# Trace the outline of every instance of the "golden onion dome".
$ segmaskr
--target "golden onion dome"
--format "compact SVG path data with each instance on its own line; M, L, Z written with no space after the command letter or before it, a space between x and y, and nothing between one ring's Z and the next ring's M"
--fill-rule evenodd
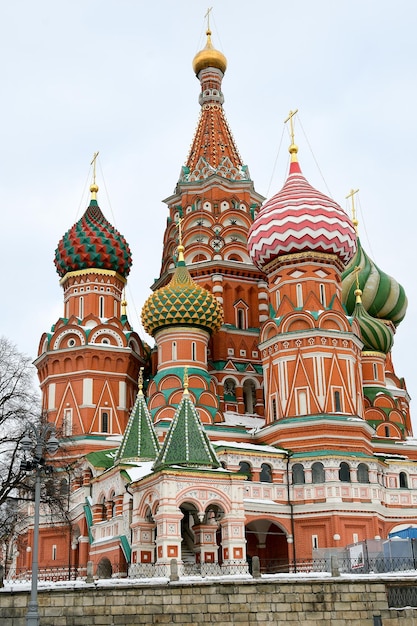
M142 310L142 323L146 332L153 336L160 328L175 325L197 326L205 329L210 333L218 331L223 322L223 308L212 293L194 282L186 267L183 255L184 248L181 244L178 248L179 255L177 266L170 283L154 292L146 301Z
M196 54L193 60L193 69L197 77L201 70L210 67L218 68L224 75L227 67L227 61L225 55L214 48L211 41L211 31L209 28L206 32L207 38L206 46Z

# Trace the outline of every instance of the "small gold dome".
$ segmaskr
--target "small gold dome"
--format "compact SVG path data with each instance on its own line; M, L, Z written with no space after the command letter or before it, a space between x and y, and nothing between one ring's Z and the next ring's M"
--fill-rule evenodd
M219 51L214 48L211 41L211 31L207 29L207 42L205 48L204 48L196 54L193 60L193 69L197 77L201 70L210 67L218 68L224 75L227 67L227 61L225 56Z

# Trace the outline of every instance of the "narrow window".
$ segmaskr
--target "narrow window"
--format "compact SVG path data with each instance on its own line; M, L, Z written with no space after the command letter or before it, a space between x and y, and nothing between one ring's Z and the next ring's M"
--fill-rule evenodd
M56 545L52 545L52 559L54 562L57 558L57 547Z
M308 413L307 404L307 392L304 390L297 390L297 396L298 412L297 410L298 415L305 415Z
M275 421L277 418L277 406L276 399L274 398L272 398L272 419Z
M378 380L378 367L376 363L373 363L373 371L374 379L377 380Z
M104 317L104 296L100 296L99 299L99 317L102 318Z
M389 426L385 426L384 428L385 432L385 436L388 437L390 437L390 430Z
M352 538L354 544L358 543L359 540L358 535L357 533L353 533Z
M79 318L82 319L83 319L84 315L84 299L82 295L79 299Z
M276 292L276 303L277 309L278 309L281 303L280 292L278 289Z
M316 535L312 535L312 545L313 549L318 549L319 546L318 541L318 536Z
M334 391L334 412L336 412L337 413L342 411L341 406L341 396L340 391Z
M400 472L399 477L400 488L408 488L408 481L407 474L404 472Z
M106 433L110 432L109 431L109 413L106 411L102 411L101 414L101 432Z
M297 303L297 307L302 307L303 305L303 299L302 286L300 283L296 285L296 293Z
M177 360L177 344L174 340L172 343L172 360L175 361Z
M320 284L319 288L320 294L320 301L324 308L326 305L326 301L325 286L324 284Z
M62 433L64 437L67 437L72 435L72 409L70 408L64 410L63 421L62 429Z
M237 319L238 323L237 326L239 329L243 329L245 328L244 321L245 323L244 317L245 317L243 309L238 309L237 312Z
M196 344L197 343L193 342L191 344L191 359L192 361L196 361Z

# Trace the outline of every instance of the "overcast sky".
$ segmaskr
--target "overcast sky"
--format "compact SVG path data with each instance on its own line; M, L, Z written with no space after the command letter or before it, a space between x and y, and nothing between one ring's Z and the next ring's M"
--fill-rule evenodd
M300 0L293 2L277 0L222 0L212 4L199 0L37 0L14 0L2 5L0 24L1 91L0 190L2 260L0 333L11 339L21 351L35 358L40 337L63 313L63 295L53 263L54 251L61 236L82 214L88 203L92 155L99 150L97 177L99 203L106 217L124 234L132 249L133 263L127 294L131 324L143 335L138 317L154 277L159 276L163 234L168 210L161 201L173 192L181 167L186 158L199 115L199 84L190 66L195 53L205 45L205 11L212 5L213 44L227 56L228 68L223 83L226 115L240 152L259 193L269 197L280 189L287 173L289 139L283 123L291 109L299 108L295 130L302 170L309 182L347 208L347 192L358 188L359 230L363 246L380 268L403 284L409 299L408 314L396 333L393 358L397 374L405 377L410 394L417 398L416 174L417 112L417 8L413 0Z

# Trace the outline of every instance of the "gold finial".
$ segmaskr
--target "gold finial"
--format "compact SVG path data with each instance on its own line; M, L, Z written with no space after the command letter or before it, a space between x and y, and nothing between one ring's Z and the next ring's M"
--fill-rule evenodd
M362 290L360 289L359 280L359 273L361 268L359 266L355 266L354 272L355 272L356 289L355 289L354 293L356 297L356 303L360 303L362 302L361 298L362 294Z
M91 186L90 187L90 191L92 195L91 198L92 200L96 200L96 193L98 192L99 188L97 184L96 183L96 160L99 154L99 152L95 152L93 156L93 158L90 164L91 165L93 166L93 181Z
M288 116L284 122L286 124L289 120L290 124L290 128L291 144L289 148L289 151L291 155L291 162L296 162L297 160L297 156L298 148L294 142L294 130L293 117L298 113L298 109L294 110L296 111L290 111Z
M138 382L138 393L139 395L143 395L143 373L144 367L141 367L139 371Z
M182 223L184 220L184 218L179 218L176 224L176 226L178 229L178 239L179 243L177 247L178 255L178 262L184 262L184 254L183 254L185 249L183 245L182 244Z
M189 393L188 389L189 383L188 369L187 365L184 369L184 376L183 381L184 395L188 395Z
M352 222L354 226L356 233L357 233L358 220L357 219L356 214L356 210L355 206L354 199L355 194L359 192L359 189L356 190L352 189L346 197L346 199L352 198L351 199L351 200Z

